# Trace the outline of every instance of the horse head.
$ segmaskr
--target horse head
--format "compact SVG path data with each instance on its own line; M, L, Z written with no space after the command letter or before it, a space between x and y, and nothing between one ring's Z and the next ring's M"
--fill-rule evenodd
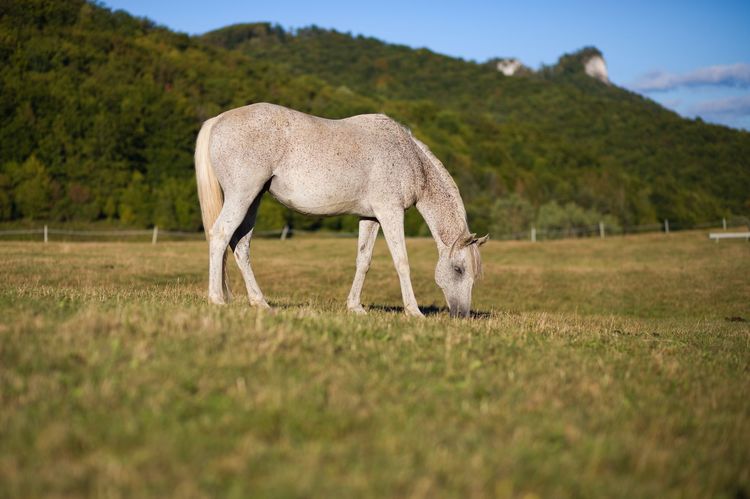
M444 247L439 253L439 257L435 272L435 281L444 293L449 309L451 317L466 317L470 316L472 291L474 283L482 274L482 267L479 249L488 239L489 235L479 238L474 234L463 234L457 238L450 247Z

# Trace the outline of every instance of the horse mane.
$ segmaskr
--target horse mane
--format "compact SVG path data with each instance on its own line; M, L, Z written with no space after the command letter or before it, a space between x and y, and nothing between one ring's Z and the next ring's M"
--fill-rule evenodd
M473 243L468 246L471 257L473 275L475 280L481 279L483 276L483 269L481 257L481 254L479 250L478 244Z
M457 185L443 164L429 149L426 145L411 134L410 130L402 125L405 131L409 133L413 142L417 145L431 171L438 180L440 185L456 200L456 208L461 219L466 223L466 211ZM481 278L483 274L481 256L477 243L472 243L467 245L471 269L475 280ZM467 223L463 230L453 244L450 251L453 252L460 241L466 240L470 235Z
M466 214L462 199L457 185L454 180L440 160L433 154L425 144L411 134L410 130L404 127L409 134L412 140L417 146L419 150L425 157L427 165L432 167L431 170L439 180L441 185L457 200L457 209L464 220L466 220Z

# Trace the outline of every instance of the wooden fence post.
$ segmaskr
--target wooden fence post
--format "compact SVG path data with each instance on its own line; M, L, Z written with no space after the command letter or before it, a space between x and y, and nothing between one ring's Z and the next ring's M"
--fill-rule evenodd
M531 232L530 234L531 238L531 242L536 242L536 229L534 225L532 225L531 228Z
M48 227L45 223L44 228L44 242L45 244L48 243Z
M605 238L605 231L604 224L601 220L599 223L599 234L601 239Z
M154 245L157 243L158 233L158 226L155 225L153 229L152 240L152 245Z
M669 234L670 230L669 227L669 223L668 219L665 219L664 222L664 230L666 234Z
M726 231L727 229L727 222L725 216L722 221L723 223L723 230Z

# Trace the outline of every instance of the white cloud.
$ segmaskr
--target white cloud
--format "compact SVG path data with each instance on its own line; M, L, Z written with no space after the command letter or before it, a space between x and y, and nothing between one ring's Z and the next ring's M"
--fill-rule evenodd
M750 116L750 94L741 96L719 99L707 101L695 104L689 109L690 113L700 115L712 117L743 117Z
M679 87L716 86L739 87L744 88L750 87L750 64L742 63L738 64L710 66L682 74L678 74L661 71L653 71L642 76L631 85L634 90L648 92L673 90Z

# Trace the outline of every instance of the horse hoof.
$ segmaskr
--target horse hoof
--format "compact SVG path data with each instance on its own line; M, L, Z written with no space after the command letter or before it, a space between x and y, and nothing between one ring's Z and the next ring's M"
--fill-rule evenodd
M251 301L250 304L253 307L264 310L270 310L272 309L270 305L264 300L262 301Z
M367 311L361 306L363 305L359 305L354 307L349 307L348 310L352 313L356 314L357 315L366 315Z
M209 301L211 304L218 305L226 305L226 302L223 296L209 296Z
M415 317L424 318L424 316L420 310L419 309L413 310L415 309L406 309L405 312L407 316L411 317Z

